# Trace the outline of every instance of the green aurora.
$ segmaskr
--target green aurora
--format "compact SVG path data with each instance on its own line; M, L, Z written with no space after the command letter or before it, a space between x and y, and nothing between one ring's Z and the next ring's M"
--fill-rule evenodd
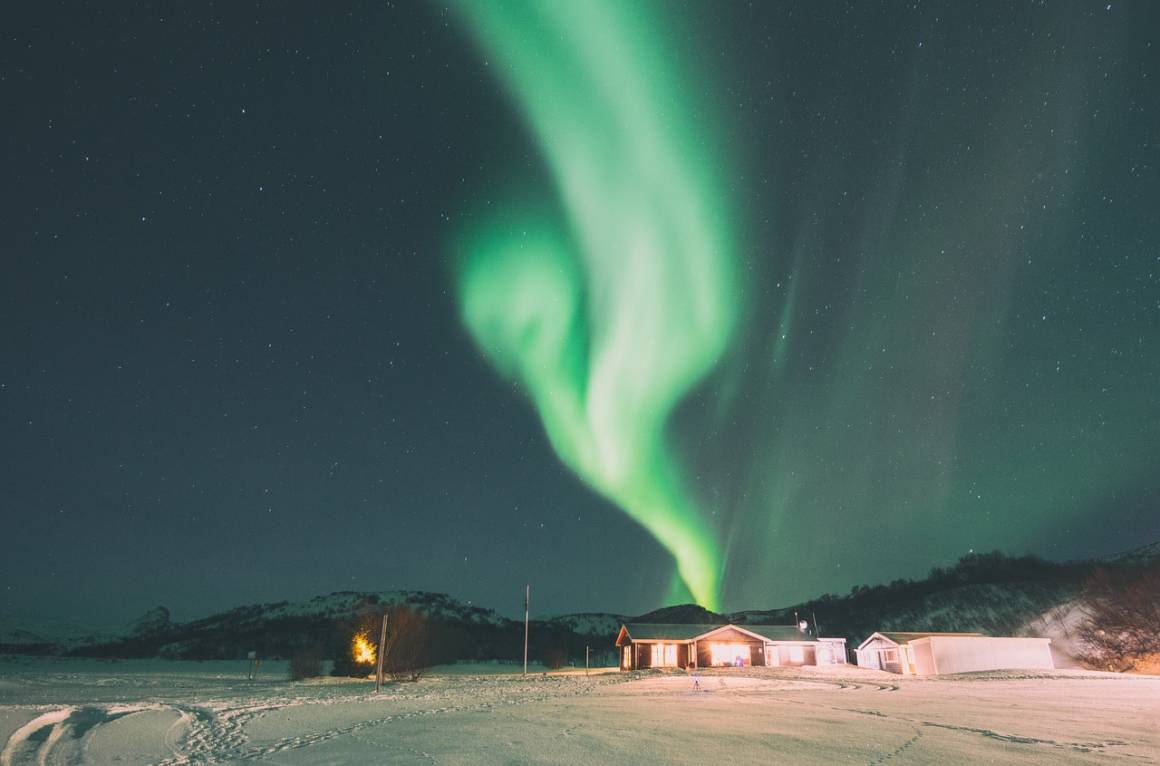
M789 5L771 22L750 6L595 2L460 3L459 13L481 49L480 66L505 87L546 168L550 184L528 194L530 168L516 164L478 198L496 200L495 183L522 190L504 203L472 206L457 228L457 275L462 318L489 361L530 396L561 461L640 524L672 555L688 593L671 590L669 602L691 595L705 607L748 608L897 576L916 576L976 549L1066 558L1102 552L1096 540L1154 540L1160 368L1156 195L1153 124L1138 117L1144 76L1155 68L1145 23L1109 15L1074 55L1056 58L1052 42L1083 26L1084 10L1058 7L1050 13L996 10L986 18L1004 33L987 44L993 65L982 65L971 7L945 2L899 25L870 8L852 11L857 21L837 29L826 7ZM691 50L708 41L699 17L737 33L723 65ZM769 35L746 43L745 29L761 24ZM648 580L658 593L665 588L654 568Z
M710 609L719 607L723 563L717 531L699 509L668 440L668 426L675 408L721 359L737 326L741 302L722 156L673 53L654 30L663 26L647 4L601 0L583 3L459 3L459 9L529 125L552 176L562 217L533 204L513 204L486 224L464 232L458 248L462 316L478 344L498 369L523 385L533 400L552 444L563 462L650 532L675 557L677 571L669 600L693 598Z

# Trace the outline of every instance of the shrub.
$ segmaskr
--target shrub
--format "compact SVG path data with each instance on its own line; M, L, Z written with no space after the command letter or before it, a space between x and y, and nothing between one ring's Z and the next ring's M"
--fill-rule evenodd
M568 659L567 653L563 648L557 647L551 647L546 649L542 652L541 659L542 664L552 670L558 670L565 665Z
M1080 636L1087 649L1086 660L1097 667L1120 671L1133 669L1138 665L1147 665L1160 655L1160 558L1143 567L1132 567L1119 569L1101 568L1094 571L1085 584L1081 602L1088 618L1080 630Z
M323 663L321 652L316 648L311 647L297 650L292 656L289 665L289 677L291 681L296 681L321 676Z
M384 676L396 681L417 681L421 678L423 670L431 664L429 645L428 621L426 617L404 605L396 605L385 610L388 616L388 627L383 662ZM339 628L344 633L350 630L352 642L354 635L358 635L374 644L374 655L372 661L366 663L358 662L348 644L335 662L332 674L338 676L364 677L376 673L377 653L382 621L382 610L363 612L352 625Z

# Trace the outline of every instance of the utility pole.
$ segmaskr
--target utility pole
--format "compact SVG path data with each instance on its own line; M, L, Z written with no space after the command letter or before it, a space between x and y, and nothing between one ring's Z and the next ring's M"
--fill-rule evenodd
M811 616L813 620L814 636L817 639L820 635L820 629L817 622L816 617L816 613L811 610Z
M376 693L380 692L383 682L383 674L384 656L386 645L386 640L388 619L388 615L384 611L382 621L377 653L376 684L375 689Z
M524 643L523 666L523 673L526 677L527 672L528 650L528 623L529 613L530 591L530 584L526 586L525 599L525 630Z
M588 645L586 645L586 676L589 675L589 664L590 649Z

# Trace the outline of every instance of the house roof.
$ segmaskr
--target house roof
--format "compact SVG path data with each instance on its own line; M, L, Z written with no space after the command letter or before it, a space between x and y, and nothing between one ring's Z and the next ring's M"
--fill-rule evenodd
M724 626L715 624L678 624L628 623L623 626L633 640L690 640Z
M857 648L861 649L876 637L882 637L898 645L904 645L915 640L932 637L985 637L983 633L973 632L936 632L932 631L918 632L888 631L879 631L872 634Z
M889 632L880 632L879 634L898 644L904 644L914 640L923 638L944 636L949 637L982 637L984 634L976 632L905 632L891 631Z
M816 641L814 637L801 631L796 625L741 625L736 627L760 635L770 641Z
M796 626L777 625L697 624L678 624L630 623L624 625L623 629L633 641L660 640L689 641L724 628L734 628L771 641L816 641L813 637L801 632Z

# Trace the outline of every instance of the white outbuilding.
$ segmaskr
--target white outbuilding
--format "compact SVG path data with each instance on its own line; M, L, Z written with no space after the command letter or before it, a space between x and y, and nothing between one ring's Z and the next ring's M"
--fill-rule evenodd
M931 675L1004 669L1054 669L1048 638L992 637L976 633L896 632L874 632L856 649L857 665L905 675Z

